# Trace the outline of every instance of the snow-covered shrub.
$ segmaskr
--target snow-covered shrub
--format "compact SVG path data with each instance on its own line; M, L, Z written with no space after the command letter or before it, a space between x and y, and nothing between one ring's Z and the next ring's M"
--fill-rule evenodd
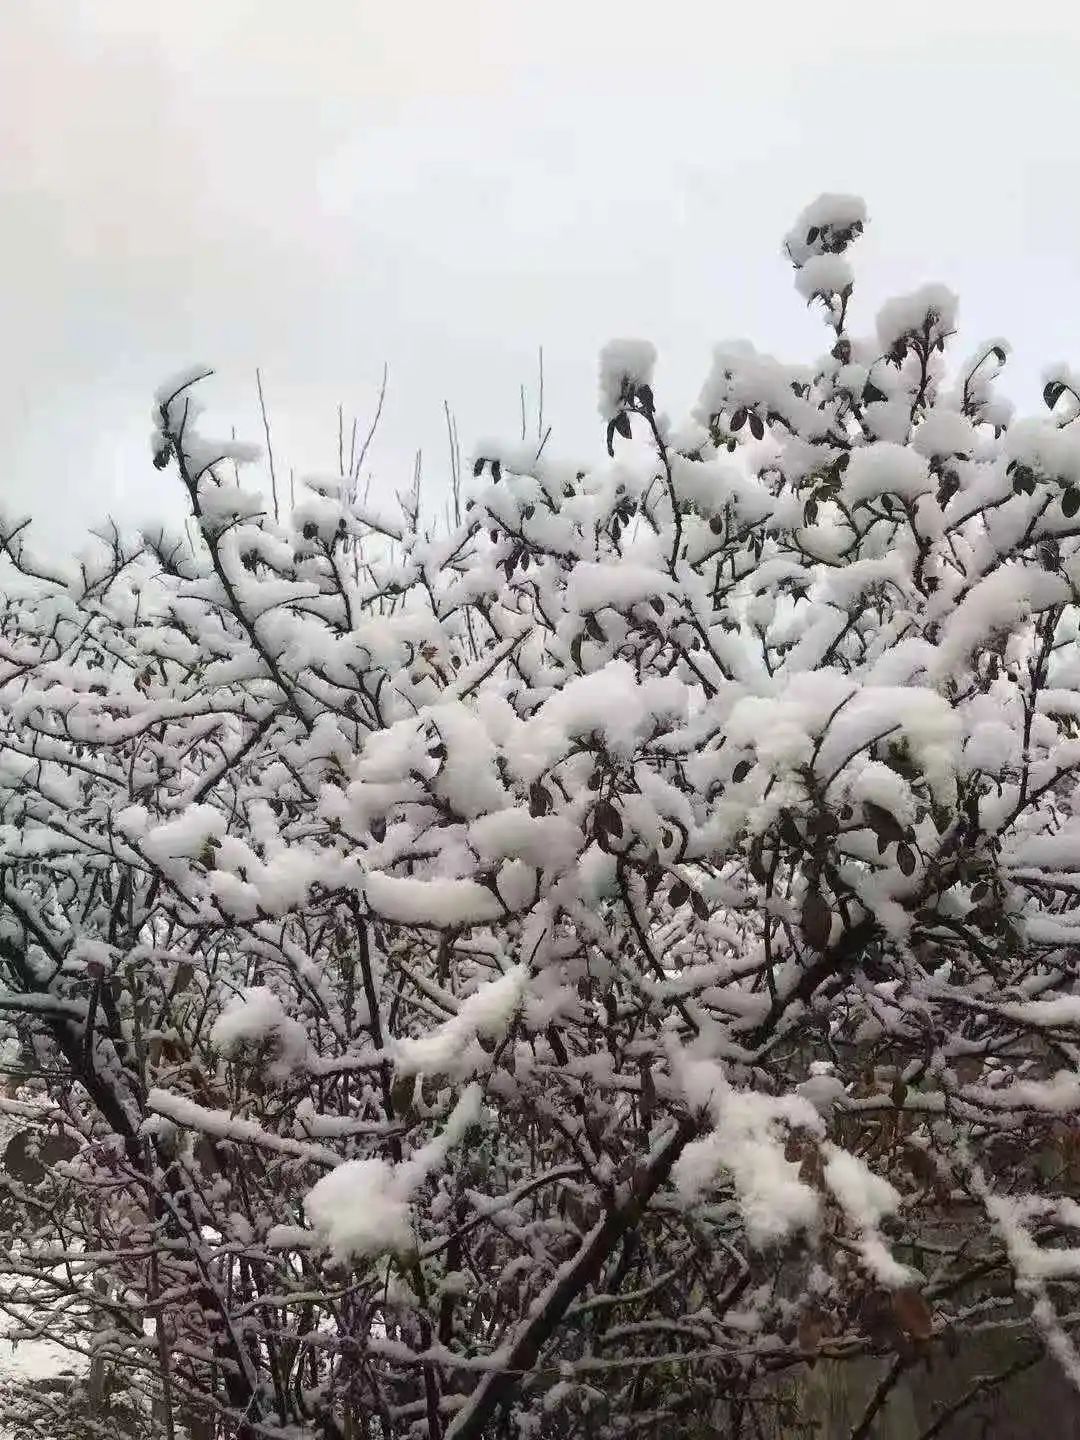
M689 421L676 427L657 406L652 346L624 339L603 351L599 390L606 455L567 464L519 444L482 446L451 525L376 513L339 482L313 481L281 524L238 476L248 451L198 435L193 371L158 393L153 455L186 489L195 536L119 537L65 571L31 555L18 519L0 526L9 568L0 634L0 1003L29 1060L11 1123L38 1132L36 1185L9 1173L2 1310L117 1371L176 1426L240 1436L620 1436L658 1432L683 1413L728 1434L736 1415L775 1425L779 1377L816 1355L894 1354L903 1367L994 1326L1017 1328L1080 1375L1068 1326L1080 1283L1076 1187L1080 1100L1080 437L1080 395L1067 369L1049 372L1045 414L1016 422L993 386L1008 352L997 339L951 360L956 298L936 285L885 305L867 337L849 329L862 202L828 195L805 212L786 242L800 295L825 313L826 353L792 367L739 342L721 345Z

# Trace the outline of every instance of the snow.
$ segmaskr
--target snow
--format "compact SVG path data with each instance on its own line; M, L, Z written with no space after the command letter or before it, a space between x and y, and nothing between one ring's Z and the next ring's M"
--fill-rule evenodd
M479 1036L492 1041L501 1039L524 1004L528 975L527 966L518 964L496 980L483 984L461 1003L456 1014L432 1032L421 1036L399 1040L394 1049L396 1073L403 1075L444 1073L459 1076L473 1073L485 1064L486 1054L476 1042Z
M321 1240L336 1258L342 1260L364 1259L384 1252L403 1253L415 1248L408 1199L396 1184L393 1167L379 1157L346 1162L328 1173L307 1193L304 1203L307 1218Z
M795 282L798 292L808 300L818 296L830 296L834 294L842 294L853 284L854 273L849 262L841 255L829 253L820 255L811 255L796 273Z
M640 681L629 664L622 660L610 662L588 675L572 678L519 728L514 740L513 762L522 777L531 780L556 758L563 756L572 740L595 734L602 737L607 748L615 755L627 759L641 741L657 727L685 718L689 700L685 686L673 677L652 676Z
M211 1042L220 1053L230 1059L240 1059L245 1053L268 1047L270 1052L267 1074L274 1080L288 1079L307 1060L308 1042L304 1027L288 1016L278 996L264 985L243 990L228 1001L213 1024L210 1034Z
M214 807L207 805L195 805L174 819L150 828L141 839L141 848L150 858L159 862L200 856L209 841L220 839L226 829L224 816Z
M469 1129L479 1121L482 1112L479 1086L468 1086L448 1118L442 1134L402 1164L394 1165L378 1157L346 1161L321 1178L305 1195L304 1210L318 1240L328 1248L332 1256L341 1261L364 1260L387 1252L403 1256L416 1250L410 1203L414 1194L434 1170L444 1163L451 1147L461 1143Z
M456 813L471 819L487 810L503 808L507 795L496 769L496 748L480 717L462 702L451 702L433 707L429 713L429 720L446 751L438 773L438 790L452 805Z
M812 227L848 228L857 223L865 223L867 219L866 201L861 197L849 194L827 192L820 195L801 211L794 228L805 232Z
M676 1069L690 1104L709 1107L715 1126L708 1135L687 1145L676 1163L672 1177L679 1194L688 1206L700 1201L726 1174L730 1176L750 1244L759 1247L774 1243L816 1224L819 1203L816 1191L799 1178L799 1164L785 1158L781 1126L797 1126L819 1135L823 1123L812 1103L798 1095L776 1097L733 1088L715 1063L676 1057Z
M996 632L1010 630L1028 616L1068 600L1070 593L1068 585L1062 578L1035 566L1015 564L1001 567L975 583L944 622L932 665L933 674L941 676L966 663L974 648Z
M567 585L566 598L569 611L579 614L598 611L608 606L618 609L626 609L654 598L668 595L672 587L671 579L658 570L631 563L616 565L582 562L573 567Z
M929 318L932 341L955 330L957 306L957 296L945 286L938 284L927 284L912 293L889 300L879 310L876 323L878 340L882 350L888 353L900 341L914 333L921 333Z
M180 1127L221 1139L298 1158L321 1166L331 1166L338 1160L333 1151L321 1146L274 1133L253 1120L230 1114L225 1110L201 1105L186 1097L155 1087L148 1093L147 1106L152 1113L146 1124L146 1133L154 1133L160 1128L156 1117L162 1117Z
M503 907L491 890L477 882L466 878L452 879L435 877L428 879L395 876L373 871L364 877L363 893L372 910L381 917L404 924L442 928L462 927L496 919L503 913Z
M881 1284L895 1289L911 1282L912 1272L894 1259L883 1242L878 1228L882 1219L895 1213L900 1204L900 1195L888 1181L872 1172L862 1159L839 1147L829 1144L822 1147L827 1157L824 1169L825 1182L844 1212L860 1233L859 1249L865 1265Z
M875 1228L883 1218L895 1212L900 1202L900 1195L887 1180L874 1174L862 1160L839 1147L826 1146L827 1158L824 1173L826 1182L843 1209L856 1225L863 1229Z
M485 860L519 858L538 868L562 869L574 863L585 842L580 828L564 816L533 817L521 808L508 808L487 815L473 822L468 829L470 842Z
M176 404L178 399L195 384L213 375L213 368L207 365L189 364L189 365L165 377L155 390L154 396L157 407ZM170 409L170 418L175 413Z
M967 417L957 412L936 408L928 413L913 431L912 446L918 453L928 459L958 455L965 456L972 454L976 444L975 428Z
M868 216L865 203L860 197L844 194L825 193L819 196L802 210L785 238L785 249L797 267L804 265L821 253L823 245L827 240L830 245L837 243L837 237L857 227L864 227Z
M999 1006L999 1013L1015 1021L1040 1028L1058 1028L1080 1025L1080 995L1064 995L1052 998L1016 1003L1006 1003Z
M654 345L650 341L639 339L616 339L607 343L601 351L599 365L599 408L603 419L609 420L622 410L625 391L628 385L635 388L645 384L651 385L657 356Z
M852 452L850 462L843 478L843 491L846 501L853 507L889 493L910 501L934 489L926 461L907 447L890 441L882 440Z
M870 801L889 812L905 827L911 825L915 818L916 803L910 787L896 771L878 761L869 761L859 769L850 786L849 793L853 800Z
M1080 484L1080 438L1073 425L1061 429L1053 419L1041 416L1018 420L1009 430L1006 445L1006 454L1009 460L1021 462L1039 476L1051 480L1074 485Z

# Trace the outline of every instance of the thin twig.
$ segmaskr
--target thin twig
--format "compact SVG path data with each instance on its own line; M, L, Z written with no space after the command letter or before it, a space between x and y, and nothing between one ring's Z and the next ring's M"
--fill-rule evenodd
M849 1440L867 1440L873 1421L886 1402L891 1391L898 1380L910 1363L904 1357L897 1355L871 1396L861 1419L851 1432Z
M260 369L256 366L256 375L258 395L267 448L275 523L280 520L275 468L269 421L265 402Z
M388 365L384 362L382 377L376 411L357 459L353 473L354 482L358 478L381 417L388 383Z

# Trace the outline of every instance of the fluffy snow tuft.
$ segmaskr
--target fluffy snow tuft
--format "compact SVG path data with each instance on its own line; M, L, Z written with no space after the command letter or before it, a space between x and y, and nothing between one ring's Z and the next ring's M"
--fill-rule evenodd
M230 1059L238 1059L246 1053L258 1051L265 1047L270 1051L267 1072L274 1079L286 1079L305 1062L308 1051L308 1041L303 1026L288 1016L278 996L266 986L259 986L243 990L226 1004L211 1029L211 1042L222 1055Z
M395 1063L398 1074L409 1075L418 1073L462 1075L475 1072L485 1061L485 1052L477 1043L478 1036L493 1040L502 1039L523 1004L528 977L528 967L520 963L496 980L482 985L462 1002L456 1015L426 1035L398 1041L395 1047Z
M928 284L911 293L888 300L879 311L876 323L879 344L884 352L890 352L899 341L913 334L921 333L929 320L931 342L950 333L955 329L958 300L952 291L940 284Z
M903 445L887 441L879 441L853 452L843 480L844 495L850 505L854 506L888 493L911 501L934 488L925 459Z
M854 276L850 263L840 254L828 253L809 257L795 275L796 289L808 300L820 295L826 297L836 294L842 294L853 284Z
M621 410L625 390L629 387L636 388L644 384L651 385L657 356L654 345L647 340L627 338L610 340L601 350L599 364L599 410L605 421L612 418Z

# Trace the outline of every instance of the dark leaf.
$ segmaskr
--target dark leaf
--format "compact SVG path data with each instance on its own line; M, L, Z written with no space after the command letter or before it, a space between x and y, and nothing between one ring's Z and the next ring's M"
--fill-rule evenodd
M643 1062L641 1069L641 1091L639 1103L640 1114L644 1123L648 1124L656 1109L656 1090L651 1067L648 1062Z
M690 895L690 900L691 906L697 918L703 921L707 920L709 915L709 909L706 899L696 890L691 890Z
M992 353L994 354L1000 365L1004 365L1007 360L1007 355L1005 350L999 346L994 346L992 349Z
M598 643L604 643L607 638L595 615L590 614L585 617L585 630L587 635L593 640Z
M650 599L649 603L654 612L659 616L664 614L665 606L662 597L655 596Z
M904 828L888 810L872 801L863 801L864 815L868 826L889 843L898 843L904 840L905 836Z
M623 836L624 830L622 818L615 806L609 801L602 801L596 806L595 819L597 829L601 830L618 838Z
M735 767L732 773L732 780L736 783L740 783L747 778L753 767L753 761L746 759L742 759Z
M631 438L631 422L628 412L624 411L620 411L613 421L615 431L622 437L627 439Z
M478 477L482 474L485 463L485 459L481 457L476 459L473 466L473 477Z
M1065 390L1064 384L1059 381L1051 381L1046 384L1043 393L1043 398L1045 403L1050 410L1053 410L1060 399Z
M819 890L809 890L804 897L801 918L801 926L803 937L810 946L819 951L823 951L827 948L832 924L832 911Z
M647 901L651 902L664 877L664 872L654 855L645 875L645 889Z
M654 413L655 407L653 392L651 388L647 383L639 386L637 392L638 398L646 415L650 416Z
M765 429L764 424L760 416L755 413L750 413L749 418L750 429L754 438L758 440L763 439Z
M806 240L806 244L810 245L816 242L820 234L820 230L818 226L813 226L808 229Z
M416 1077L410 1074L396 1076L391 1087L391 1101L395 1114L404 1120L410 1121L416 1117L415 1094L415 1087Z
M743 407L734 412L731 418L730 427L732 431L739 431L747 421L747 411Z
M926 1301L920 1292L911 1287L904 1287L892 1293L892 1309L896 1322L903 1334L914 1340L927 1340L933 1335L933 1323L932 1314Z
M495 483L500 483L502 472L501 462L496 459L491 462L491 468L492 478Z
M1070 519L1080 510L1080 488L1069 486L1063 492L1061 503L1063 515Z
M897 846L897 862L903 874L908 877L914 873L916 866L916 856L911 847L906 843L902 842Z
M553 806L550 794L540 782L536 781L530 786L529 812L534 818L543 816L548 814Z
M673 908L679 908L690 899L690 888L682 879L676 879L670 888L668 896L669 902Z
M39 1147L39 1155L44 1165L51 1166L71 1159L79 1152L80 1146L78 1139L72 1132L64 1130L46 1135Z
M607 452L612 458L614 455L614 449L615 421L613 420L608 422L606 433L606 444ZM566 492L568 499L573 493L572 488L568 487Z
M20 1183L27 1184L38 1184L44 1177L47 1171L35 1153L31 1153L36 1138L33 1130L26 1129L17 1132L8 1143L4 1153L4 1167L7 1173Z

